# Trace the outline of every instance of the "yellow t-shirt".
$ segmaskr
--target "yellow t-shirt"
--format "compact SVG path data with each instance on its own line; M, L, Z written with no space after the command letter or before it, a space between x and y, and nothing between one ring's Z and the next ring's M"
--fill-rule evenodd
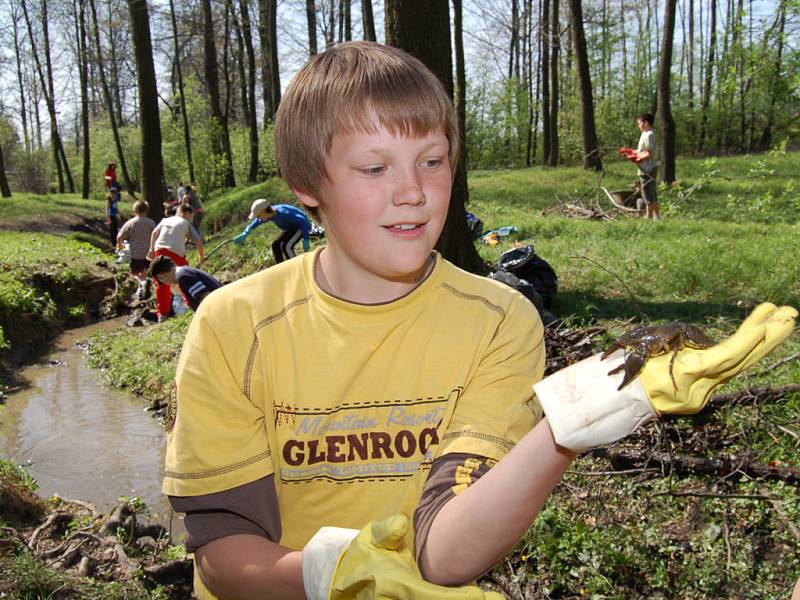
M306 254L219 289L202 303L189 328L178 365L175 423L169 434L163 493L179 497L221 492L274 473L282 526L281 546L301 549L321 526L360 528L370 521L403 511L412 517L433 459L447 453L470 453L498 460L541 419L541 409L530 386L542 377L545 359L542 326L537 311L522 295L502 284L461 271L437 255L434 270L416 289L400 299L381 305L357 305L322 292L313 279L316 254Z

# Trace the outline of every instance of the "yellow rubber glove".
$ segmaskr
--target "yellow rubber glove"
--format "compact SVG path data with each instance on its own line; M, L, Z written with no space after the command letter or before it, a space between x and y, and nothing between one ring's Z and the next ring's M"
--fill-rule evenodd
M672 352L648 359L638 377L654 409L660 414L695 414L704 408L714 388L730 379L768 354L793 332L798 311L789 306L778 307L770 303L763 303L755 308L734 334L722 342L709 348L701 349L685 348L677 353L671 370L677 386L677 392L670 376L670 362L673 356Z
M381 521L372 522L362 529L341 556L334 573L329 600L503 600L503 595L491 592L485 592L476 586L446 587L428 583L422 577L410 550L405 543L405 537L409 524L408 516L398 514Z

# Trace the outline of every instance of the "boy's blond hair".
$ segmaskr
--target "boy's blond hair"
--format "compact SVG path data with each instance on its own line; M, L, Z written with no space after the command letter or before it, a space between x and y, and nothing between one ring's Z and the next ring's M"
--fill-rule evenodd
M149 204L143 200L139 200L133 203L133 212L138 215L146 215L149 210Z
M283 177L290 187L319 199L322 179L326 177L325 160L335 135L354 132L374 133L379 124L397 135L420 136L441 128L449 142L449 163L454 174L458 160L459 142L457 119L450 99L438 78L420 61L400 49L372 42L357 41L340 44L312 57L294 77L280 103L275 122L275 139L277 160Z

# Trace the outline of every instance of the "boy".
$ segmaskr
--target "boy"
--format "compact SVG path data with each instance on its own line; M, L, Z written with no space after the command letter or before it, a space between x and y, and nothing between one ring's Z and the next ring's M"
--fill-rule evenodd
M109 239L112 245L116 246L119 226L119 210L118 206L121 196L118 189L112 185L109 189L107 193L106 221L109 226Z
M266 199L257 199L252 203L249 217L252 221L248 225L243 232L234 238L234 242L241 245L255 228L271 220L282 230L282 234L273 242L272 249L276 264L296 256L294 247L302 236L303 250L308 252L310 245L309 238L312 228L310 220L302 211L293 206L285 204L279 204L272 206Z
M150 266L149 272L150 276L159 282L168 285L178 285L186 302L192 310L196 311L203 299L211 292L221 287L221 283L211 275L201 270L188 266L177 266L169 256L162 255L155 258Z
M199 598L427 599L499 597L472 586L452 589L482 574L515 546L580 448L622 437L647 416L626 406L663 407L663 389L673 389L664 362L652 358L644 369L652 378L616 391L619 380L605 373L622 361L617 355L579 382L590 384L592 418L582 418L588 407L569 391L574 371L533 394L544 368L543 330L535 307L508 286L461 271L432 251L446 218L459 144L454 110L438 79L418 61L398 49L367 42L339 44L311 58L290 83L275 119L276 151L283 176L305 207L325 225L327 246L226 286L205 299L190 326L178 364L163 488L176 510L186 512L187 548L195 554L195 590ZM773 317L780 325L763 346L769 349L792 330L792 309L765 308L747 322L748 348ZM572 429L554 426L569 445L556 444L548 419L542 419L540 401L555 396L572 412L559 423L579 423ZM675 364L681 389L693 380ZM597 406L610 406L610 428Z
M131 257L130 268L131 273L140 284L140 300L145 296L145 284L147 280L145 274L150 264L147 257L150 245L150 239L155 226L154 221L146 216L150 208L145 200L137 200L133 206L134 217L125 222L117 235L117 250L123 251L123 241L129 241Z
M654 118L651 113L643 112L637 119L637 125L641 133L636 151L629 149L623 149L627 152L621 152L625 157L637 164L638 170L640 191L645 207L646 218L653 220L660 220L659 206L657 200L657 176L658 172L657 145L653 128Z
M185 259L187 239L191 239L196 242L201 267L204 263L204 248L199 234L192 224L193 208L187 204L183 204L178 208L177 215L164 218L153 231L150 238L150 247L147 258L151 260L158 256L168 256L179 266L185 266L189 263ZM172 297L170 285L154 280L156 287L157 313L159 322L169 317L171 309L171 301Z
M115 161L111 160L108 164L107 168L104 172L104 185L106 190L108 190L117 182L117 178Z

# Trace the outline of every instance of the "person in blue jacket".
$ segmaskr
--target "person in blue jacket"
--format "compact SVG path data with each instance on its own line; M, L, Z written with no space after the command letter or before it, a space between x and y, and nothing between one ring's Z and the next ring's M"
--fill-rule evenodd
M284 232L271 244L276 264L296 256L294 247L302 236L303 250L308 251L310 247L310 235L312 228L311 222L303 211L291 205L285 204L277 204L273 206L265 199L257 199L252 203L249 218L252 219L243 232L232 239L235 243L241 245L255 228L271 220Z

